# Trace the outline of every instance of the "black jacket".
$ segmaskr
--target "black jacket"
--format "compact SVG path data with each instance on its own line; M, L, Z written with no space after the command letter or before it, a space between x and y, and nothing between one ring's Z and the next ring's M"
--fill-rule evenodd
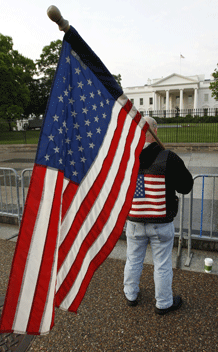
M169 150L162 150L158 144L155 142L152 143L141 152L140 157L140 162L139 175L149 175L154 180L159 177L158 174L163 176L165 186L161 186L165 188L165 198L164 202L155 204L163 204L164 210L161 216L154 215L154 213L151 208L151 214L141 215L134 216L130 211L128 218L129 220L139 222L165 223L172 222L177 213L178 209L178 197L176 197L176 192L184 194L188 194L191 190L193 186L193 180L192 176L184 164L183 160L175 153ZM149 209L149 200L147 206ZM133 201L138 199L134 198ZM146 201L147 194L145 198Z

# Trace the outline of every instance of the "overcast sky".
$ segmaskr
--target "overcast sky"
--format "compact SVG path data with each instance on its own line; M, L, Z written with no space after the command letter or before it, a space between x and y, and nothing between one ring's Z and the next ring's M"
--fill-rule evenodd
M146 84L148 79L165 77L174 73L185 75L205 74L205 78L209 79L211 74L217 66L218 60L218 33L217 29L218 17L218 0L212 0L125 0L112 0L108 1L102 0L56 0L52 3L51 0L0 0L0 33L12 37L15 49L25 56L35 60L39 58L44 46L49 45L51 41L63 38L64 33L59 31L58 26L47 17L47 9L51 4L59 8L63 16L79 33L105 64L111 73L116 74L120 73L122 77L122 86L126 87ZM180 60L180 53L186 58Z

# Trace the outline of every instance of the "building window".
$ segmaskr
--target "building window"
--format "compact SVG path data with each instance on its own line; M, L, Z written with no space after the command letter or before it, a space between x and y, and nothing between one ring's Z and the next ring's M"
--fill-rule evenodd
M143 105L143 98L140 98L140 105Z
M166 103L166 97L164 97L164 106Z
M153 98L151 96L149 99L149 104L152 105L153 105Z
M208 94L204 94L204 102L208 102Z
M130 99L131 102L134 106L134 99Z
M188 102L189 104L192 103L192 95L189 95L188 98Z
M180 96L176 96L176 105L179 105L180 101Z

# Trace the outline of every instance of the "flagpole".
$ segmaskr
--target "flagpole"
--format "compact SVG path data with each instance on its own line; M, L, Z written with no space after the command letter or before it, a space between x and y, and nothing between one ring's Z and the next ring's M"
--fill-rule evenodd
M154 138L161 148L163 150L165 150L165 147L164 146L157 136L149 126L148 130Z
M61 13L57 7L53 5L51 5L47 10L47 14L50 19L54 22L58 24L59 28L60 31L64 31L66 34L70 28L69 22L62 17Z

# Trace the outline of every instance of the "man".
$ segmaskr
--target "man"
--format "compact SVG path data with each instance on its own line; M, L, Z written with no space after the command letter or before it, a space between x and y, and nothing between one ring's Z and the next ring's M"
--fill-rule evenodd
M147 131L145 144L140 156L140 165L136 188L128 218L126 231L127 243L127 258L124 273L124 292L129 306L135 306L138 304L139 284L146 250L149 240L151 246L154 265L154 275L156 306L154 311L158 314L162 315L180 308L182 304L182 300L180 296L173 297L172 290L172 280L173 276L172 265L172 251L174 239L174 229L173 220L177 213L178 209L178 198L176 195L176 191L183 194L189 193L193 186L193 179L190 173L185 166L181 158L171 151L162 149L156 142L155 138ZM146 119L154 133L157 134L157 123L153 118L147 117Z

